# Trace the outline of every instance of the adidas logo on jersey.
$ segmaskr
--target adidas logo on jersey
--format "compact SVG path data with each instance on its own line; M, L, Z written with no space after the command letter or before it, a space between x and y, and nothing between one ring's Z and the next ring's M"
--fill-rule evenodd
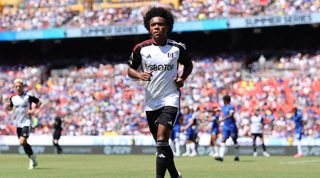
M172 123L174 122L171 121L167 122L167 123L172 126L174 124Z
M160 154L156 157L162 158L166 158L165 155L161 154Z
M151 58L151 57L150 53L146 58Z

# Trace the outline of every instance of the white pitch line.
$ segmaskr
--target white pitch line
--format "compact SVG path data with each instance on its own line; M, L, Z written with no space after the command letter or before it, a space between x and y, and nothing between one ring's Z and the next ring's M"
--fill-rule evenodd
M320 160L304 160L300 161L294 161L280 162L280 164L298 164L313 163L318 163L319 162L320 164Z

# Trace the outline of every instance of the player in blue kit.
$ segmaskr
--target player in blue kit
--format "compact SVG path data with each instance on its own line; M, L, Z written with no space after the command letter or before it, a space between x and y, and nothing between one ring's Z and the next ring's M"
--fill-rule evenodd
M294 155L294 157L299 158L299 157L303 157L301 141L303 133L303 128L304 124L303 115L301 110L295 107L294 107L292 111L293 112L293 116L290 118L294 121L295 125L295 137L297 144L297 154Z
M195 116L196 115L193 111L193 110L188 107L185 107L184 112L185 116L184 123L182 130L186 132L186 152L181 156L196 156L197 154L196 149L196 145L198 134L197 122Z
M210 154L210 156L217 157L219 156L219 149L216 142L218 137L219 131L219 125L218 120L219 122L220 112L221 110L217 107L213 107L212 111L212 119L210 121L212 122L211 133L211 139L210 143L212 148L212 150Z
M174 151L174 155L176 156L180 156L181 153L180 148L181 144L180 146L180 140L181 126L182 118L182 114L180 111L177 117L176 122L174 125L174 126L172 130L171 137L169 141L171 147Z
M236 156L235 155L234 161L239 161L239 146L237 141L238 135L238 130L236 125L236 121L234 117L235 110L234 106L230 104L231 102L231 98L229 95L225 95L223 98L224 106L223 105L221 109L222 113L222 117L219 121L219 123L223 122L222 135L222 139L219 152L219 157L214 158L218 161L223 161L223 156L224 158L226 140L230 137L231 137L234 143L235 148L235 152Z

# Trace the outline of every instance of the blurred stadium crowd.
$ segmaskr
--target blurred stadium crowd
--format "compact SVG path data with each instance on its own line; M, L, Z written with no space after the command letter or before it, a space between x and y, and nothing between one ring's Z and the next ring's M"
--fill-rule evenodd
M77 28L105 26L110 25L130 25L142 22L143 15L150 6L164 6L171 10L175 16L176 21L180 22L193 20L214 19L236 17L290 15L305 13L312 13L320 11L320 0L298 0L294 1L288 0L143 0L114 0L110 1L102 0L22 0L18 1L13 1L19 3L0 4L0 31L16 31L42 29L65 27L73 27Z
M290 111L295 105L302 110L307 123L305 127L305 135L320 139L320 52L304 54L292 51L291 55L270 58L266 59L263 55L247 69L243 67L246 55L222 55L207 57L199 57L195 59L195 65L193 73L182 90L182 107L192 107L199 125L200 133L209 133L211 128L209 121L212 116L211 110L213 106L222 106L221 98L227 93L231 95L233 103L236 107L236 117L240 136L248 136L250 129L249 118L257 107L263 110L267 123L265 127L265 135L275 137L288 137L292 134L294 126L290 118ZM28 91L39 97L43 104L40 111L36 116L39 120L39 124L35 130L35 134L51 134L55 116L61 116L64 121L63 135L145 135L149 134L147 123L143 110L143 86L128 77L126 72L127 66L126 62L103 64L89 62L81 67L74 67L52 70L47 79L43 79L45 66L27 67L0 67L0 91L2 95L0 107L0 135L15 135L14 122L3 108L3 104L7 102L14 89L12 81L16 78L21 78L25 79Z

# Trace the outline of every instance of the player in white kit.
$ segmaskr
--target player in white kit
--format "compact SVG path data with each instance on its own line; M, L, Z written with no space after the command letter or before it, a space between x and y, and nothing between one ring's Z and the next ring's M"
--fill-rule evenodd
M33 169L37 166L37 162L31 146L27 143L27 140L31 131L32 125L32 117L31 117L40 106L41 104L39 100L39 99L24 91L24 83L22 79L17 79L14 81L14 85L16 92L17 93L10 97L10 103L5 104L5 108L8 112L13 110L13 117L16 121L17 133L20 145L23 146L25 152L29 158L30 162L29 163L29 169ZM32 103L35 103L35 107L33 107Z
M156 169L156 178L164 178L166 170L168 170L172 178L181 178L182 176L176 169L174 162L174 156L168 142L177 117L180 109L180 88L183 87L185 81L193 70L193 64L191 59L187 53L185 45L172 40L168 39L168 35L172 32L174 21L173 14L165 8L159 7L153 7L144 15L144 26L148 31L151 38L136 45L133 50L129 61L128 76L132 78L144 81L145 89L145 109L149 127L157 146ZM180 64L184 66L181 74L178 73L179 66Z
M271 156L266 152L266 147L264 143L263 133L264 123L264 118L261 116L260 109L256 109L254 115L251 116L251 132L253 140L253 156L257 157L256 156L258 155L257 152L256 140L258 136L260 139L262 144L263 154L263 155L267 157Z

